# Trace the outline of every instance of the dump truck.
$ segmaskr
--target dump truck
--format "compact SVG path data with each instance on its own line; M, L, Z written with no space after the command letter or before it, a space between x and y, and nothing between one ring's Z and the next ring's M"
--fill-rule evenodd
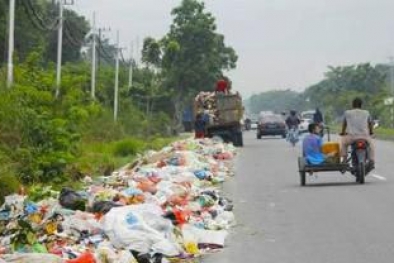
M243 142L242 125L241 120L244 114L244 109L241 96L238 94L227 94L212 92L201 92L195 97L194 106L194 111L195 115L199 114L203 114L206 119L206 137L211 138L217 136L222 138L226 142L232 142L234 146L241 147L243 146Z

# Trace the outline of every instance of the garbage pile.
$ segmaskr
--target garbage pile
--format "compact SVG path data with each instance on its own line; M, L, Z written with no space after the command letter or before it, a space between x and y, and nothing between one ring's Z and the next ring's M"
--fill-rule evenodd
M0 210L0 263L8 262L31 263L39 262L54 263L142 263L189 262L208 252L223 248L228 230L235 222L232 201L220 195L219 186L227 177L232 175L232 160L236 152L234 147L215 139L194 140L190 139L174 143L158 152L149 152L137 161L107 177L84 178L85 188L81 191L65 187L58 193L49 188L35 189L31 194L7 196Z
M218 117L219 112L217 108L217 104L216 95L214 92L200 92L195 98L195 109L196 107L198 113L205 114L209 117L209 122L210 124L214 123L218 121Z
M200 92L195 98L195 111L204 115L209 118L209 124L218 124L230 122L238 122L242 118L243 114L242 98L238 93L225 95L212 92Z

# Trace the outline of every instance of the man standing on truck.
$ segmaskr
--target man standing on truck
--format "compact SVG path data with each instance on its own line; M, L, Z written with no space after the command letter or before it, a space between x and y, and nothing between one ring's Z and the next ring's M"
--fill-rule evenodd
M217 82L216 85L216 89L214 90L218 93L228 94L229 90L229 84L227 80L222 76Z

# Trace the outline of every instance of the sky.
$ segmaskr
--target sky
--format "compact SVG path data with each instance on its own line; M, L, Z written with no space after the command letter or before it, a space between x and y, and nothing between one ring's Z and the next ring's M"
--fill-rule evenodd
M234 88L246 96L257 93L275 89L291 89L300 91L322 80L329 65L336 66L367 62L375 63L386 63L389 57L394 55L394 0L222 0L206 0L207 10L216 15L219 33L225 34L227 44L235 49L239 57L237 68L229 73L234 83ZM172 20L170 12L182 0L75 0L74 9L90 20L94 11L97 16L97 26L112 29L105 34L115 41L115 32L119 29L121 46L131 50L130 45L134 42L134 49L138 48L137 42L141 42L146 36L160 37L167 33Z

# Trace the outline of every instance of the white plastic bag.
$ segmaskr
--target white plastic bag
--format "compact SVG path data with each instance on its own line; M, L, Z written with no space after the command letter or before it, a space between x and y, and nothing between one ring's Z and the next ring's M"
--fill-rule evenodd
M179 254L180 250L177 244L170 238L172 233L173 227L170 221L162 217L162 212L159 206L152 204L142 204L140 205L136 205L113 208L110 212L106 214L102 221L102 227L114 247L120 249L130 249L142 253L154 252L155 253L161 253L168 256L175 256Z
M44 263L42 262L49 263L64 263L65 261L61 258L57 256L50 254L43 254L28 253L24 254L17 254L3 255L3 259L8 263Z
M228 232L224 230L215 231L211 230L200 229L190 225L184 225L182 228L182 232L184 239L185 242L194 240L199 244L206 244L217 245L223 247L224 247L225 243L225 240L228 234Z

